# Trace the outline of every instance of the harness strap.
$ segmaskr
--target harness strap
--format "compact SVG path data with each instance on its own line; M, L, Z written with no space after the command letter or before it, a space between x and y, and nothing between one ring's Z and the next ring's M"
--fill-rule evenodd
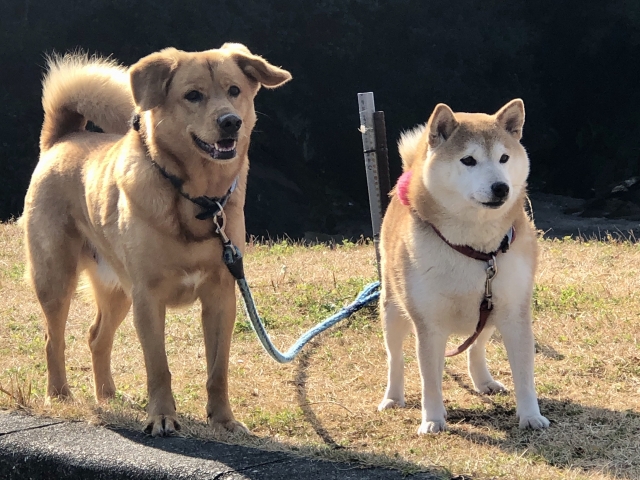
M237 187L238 177L236 177L227 192L222 197L212 197L204 196L192 197L182 189L184 181L178 177L167 172L163 167L153 160L151 160L151 164L173 185L181 196L201 207L202 211L196 215L196 219L203 220L213 218L220 213L222 208L226 205L231 195Z
M475 332L460 345L453 349L445 351L445 357L452 357L464 352L466 350L474 343L486 325L488 319L493 307L489 305L489 303L485 298L482 302L479 309L479 320Z
M509 248L511 243L515 240L516 231L513 225L503 239L498 249L490 253L483 252L466 245L458 245L450 243L433 224L421 218L419 214L414 209L411 210L425 223L430 226L437 235L448 245L455 250L470 258L483 261L488 261L495 257L499 252L506 253Z

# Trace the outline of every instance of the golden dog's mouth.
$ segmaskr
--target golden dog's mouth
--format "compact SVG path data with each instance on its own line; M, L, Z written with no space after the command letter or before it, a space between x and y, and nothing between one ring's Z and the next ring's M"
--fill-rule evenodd
M192 134L195 144L202 150L214 159L219 159L223 160L235 158L237 151L236 153L237 140L232 138L222 139L212 144L206 142L202 140L194 134Z

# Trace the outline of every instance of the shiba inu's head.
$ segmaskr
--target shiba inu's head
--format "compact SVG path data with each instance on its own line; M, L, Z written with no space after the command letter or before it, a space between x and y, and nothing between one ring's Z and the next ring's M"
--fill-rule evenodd
M183 162L188 158L200 158L221 163L227 163L245 154L249 143L249 136L256 120L253 100L261 85L271 89L288 81L292 77L288 72L272 65L262 58L251 53L243 44L226 43L220 49L191 53L169 48L145 57L130 68L131 87L137 110L145 115L145 133L149 142Z
M421 170L421 180L430 197L438 203L439 209L455 213L462 213L471 209L485 212L482 216L491 217L508 209L524 192L529 171L529 161L524 148L520 143L525 116L523 100L515 99L508 103L493 115L478 113L454 113L445 103L436 106L427 124L403 135L399 146L405 168L414 167L414 174Z

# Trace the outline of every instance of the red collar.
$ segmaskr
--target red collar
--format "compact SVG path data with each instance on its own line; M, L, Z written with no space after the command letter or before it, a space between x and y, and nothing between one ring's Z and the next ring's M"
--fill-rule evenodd
M412 171L410 170L403 173L396 183L396 192L400 203L411 208L412 213L418 217L421 221L431 227L436 234L448 245L455 250L470 258L484 261L488 261L500 252L505 253L516 238L516 231L513 225L503 239L498 249L489 253L477 250L467 245L456 245L449 242L434 225L422 217L415 209L411 207L408 196L408 190L412 175Z

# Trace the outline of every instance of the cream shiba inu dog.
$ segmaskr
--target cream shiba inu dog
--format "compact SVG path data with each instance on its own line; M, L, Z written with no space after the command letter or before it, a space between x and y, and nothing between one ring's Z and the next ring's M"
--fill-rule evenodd
M468 370L476 390L483 393L503 392L506 388L491 376L485 361L485 345L496 327L502 335L513 374L520 428L547 428L550 422L540 413L534 383L534 342L530 304L537 260L536 233L523 208L530 162L520 141L525 117L523 100L514 99L493 115L477 113L454 113L446 104L437 105L428 122L402 135L399 146L405 172L399 181L383 222L380 248L382 273L381 309L388 359L388 386L378 410L405 406L402 341L411 330L415 331L422 385L422 421L417 434L437 433L446 428L446 412L442 397L442 380L447 339L451 334L472 335L463 345L449 355L459 353L468 347Z

